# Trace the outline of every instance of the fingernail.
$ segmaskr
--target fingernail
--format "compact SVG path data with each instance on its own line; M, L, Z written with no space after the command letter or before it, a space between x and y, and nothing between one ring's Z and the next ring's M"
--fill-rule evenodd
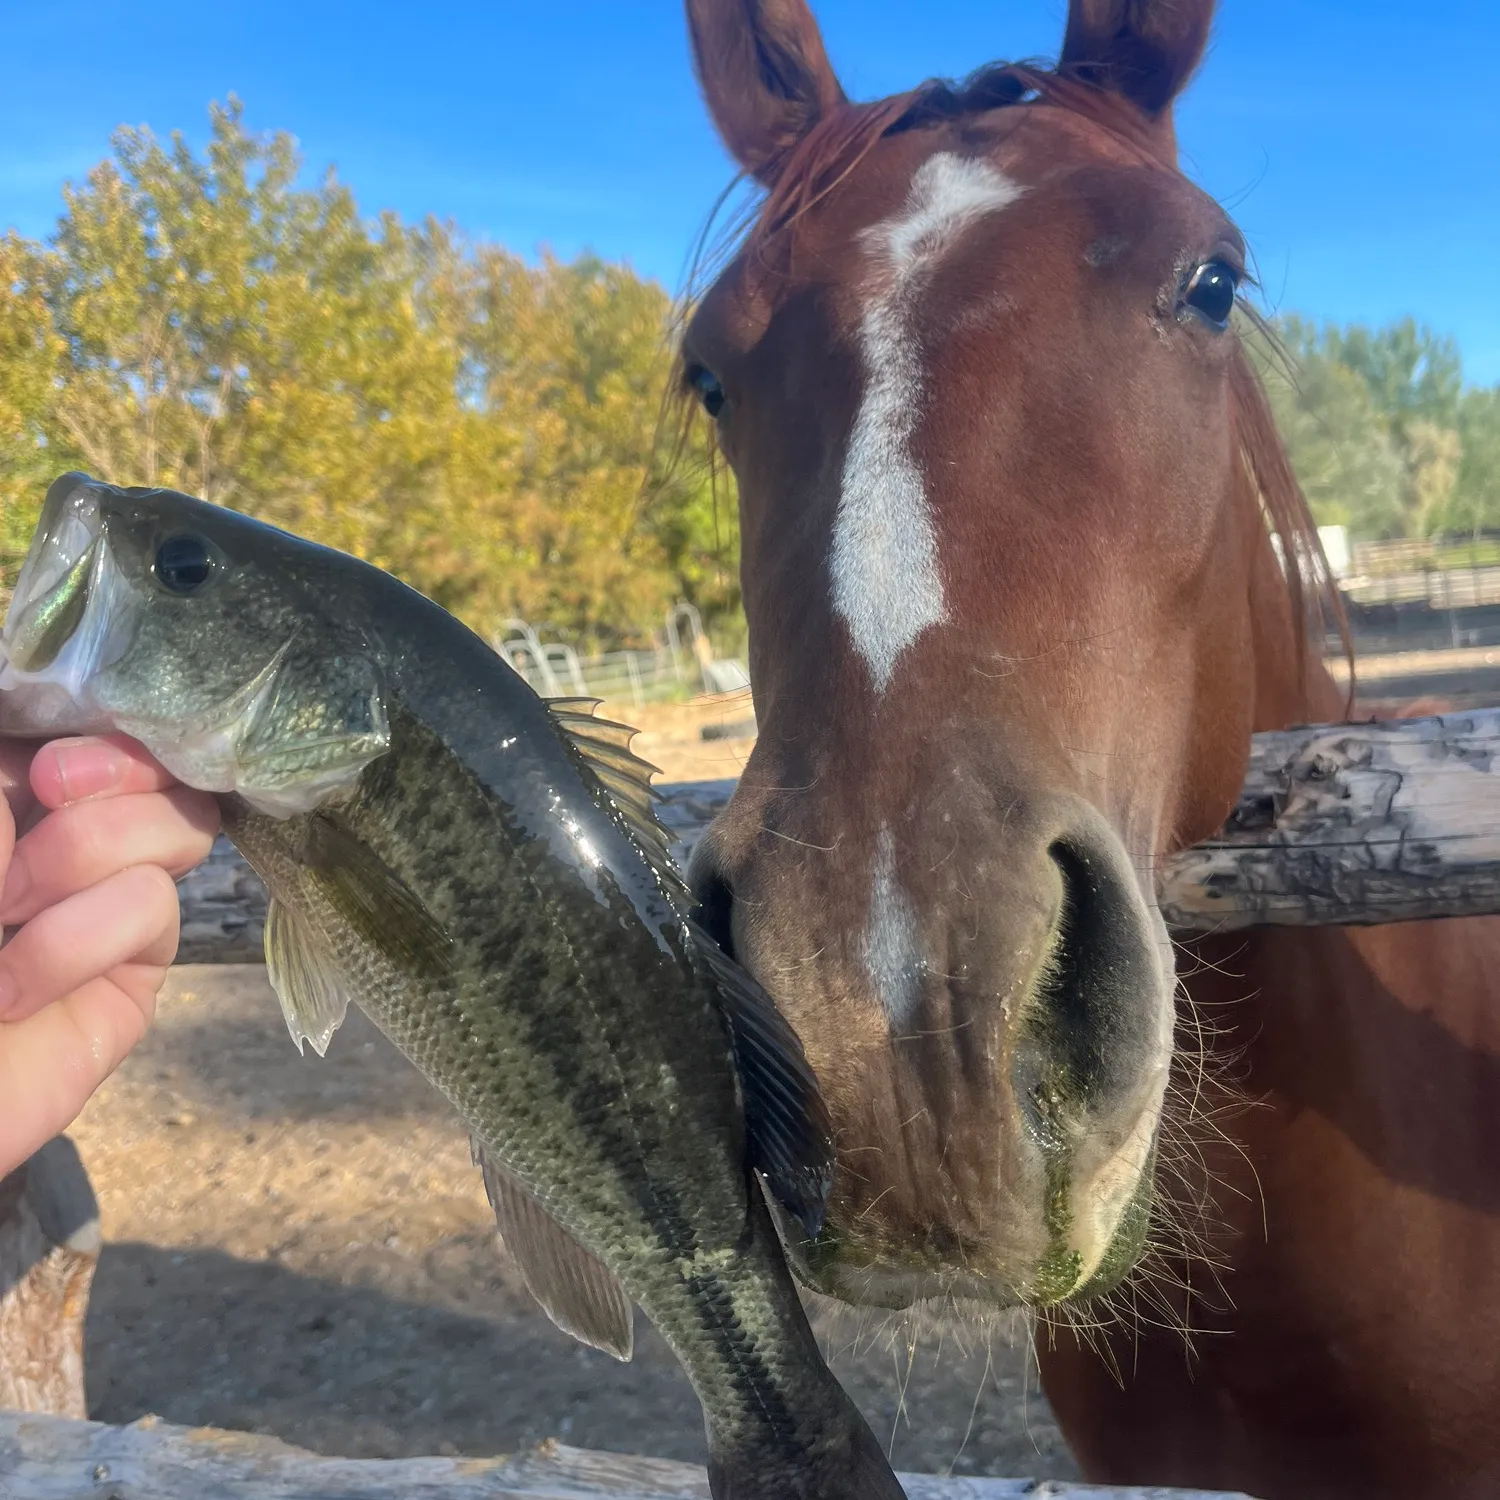
M115 747L94 742L84 741L53 746L58 773L66 802L70 803L85 800L113 789L122 779L125 768L124 759Z

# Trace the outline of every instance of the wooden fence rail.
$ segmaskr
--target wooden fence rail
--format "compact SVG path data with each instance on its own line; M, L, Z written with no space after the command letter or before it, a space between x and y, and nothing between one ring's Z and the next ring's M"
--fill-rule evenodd
M1256 925L1347 925L1500 913L1500 708L1432 718L1310 727L1256 735L1246 781L1234 814L1222 834L1175 857L1159 875L1160 900L1169 925L1181 931L1221 931ZM260 962L266 893L230 846L221 842L208 862L181 883L183 915L181 962ZM734 790L733 780L673 784L661 788L661 816L677 840L676 851L683 860Z
M531 1453L495 1459L355 1460L319 1457L263 1436L169 1426L148 1418L123 1428L61 1418L0 1412L0 1495L7 1500L709 1500L704 1470L684 1464L584 1451L548 1443ZM1061 1482L906 1475L901 1477L909 1500L1102 1500L1244 1500L1200 1491L1098 1487Z

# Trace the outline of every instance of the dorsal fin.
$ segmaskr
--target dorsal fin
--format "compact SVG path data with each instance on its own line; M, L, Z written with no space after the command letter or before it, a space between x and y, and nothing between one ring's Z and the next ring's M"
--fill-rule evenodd
M751 1164L764 1178L774 1197L799 1220L810 1239L822 1226L834 1170L835 1154L830 1115L798 1036L758 983L722 950L701 926L688 922L691 946L712 978L730 1027L736 1066L741 1081Z
M557 696L543 699L551 711L558 713L572 713L584 717L592 717L604 700L591 696Z
M601 700L573 698L544 699L554 721L603 786L611 804L619 811L653 869L678 892L685 895L681 874L671 856L672 838L655 816L655 795L650 779L659 769L633 753L630 746L637 733L631 726L594 717L593 712Z
M638 731L630 726L567 711L554 710L554 717L567 726L575 738L588 741L602 752L618 752L639 760L631 754L630 746Z

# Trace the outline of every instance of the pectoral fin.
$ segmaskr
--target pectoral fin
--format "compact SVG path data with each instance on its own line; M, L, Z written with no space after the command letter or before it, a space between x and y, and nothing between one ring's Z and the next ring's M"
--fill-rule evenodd
M325 1055L331 1037L344 1020L349 1002L348 994L315 943L305 922L293 910L273 898L270 902L263 940L270 983L279 998L290 1034L301 1054L304 1042L310 1042L319 1058Z
M450 969L451 943L447 932L416 895L381 859L333 814L315 813L309 821L308 843L302 857L306 875L342 918L367 942L399 969L425 977L440 975Z
M529 1290L560 1330L627 1363L633 1352L633 1307L618 1279L599 1259L577 1242L507 1171L488 1158L479 1142L471 1140L473 1159L481 1168L486 1189L504 1242L520 1266Z

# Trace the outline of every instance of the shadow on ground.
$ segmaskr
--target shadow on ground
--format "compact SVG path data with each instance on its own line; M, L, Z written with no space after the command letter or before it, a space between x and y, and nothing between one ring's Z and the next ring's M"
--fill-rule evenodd
M390 1458L431 1454L482 1456L524 1448L552 1436L580 1446L702 1462L704 1451L698 1403L668 1349L638 1315L636 1356L628 1367L566 1339L513 1295L491 1242L480 1238L437 1247L418 1271L391 1280L428 1283L426 1299L299 1273L279 1264L244 1261L214 1250L172 1251L141 1243L111 1244L100 1261L87 1328L86 1349L91 1416L122 1424L152 1412L173 1423L260 1432L324 1454ZM892 1437L896 1464L904 1468L1057 1475L1072 1472L1071 1462L1033 1386L1027 1424L1019 1352L1003 1346L989 1369L983 1351L920 1349L907 1369L908 1350L875 1340L835 1358L835 1367L883 1438ZM442 1293L454 1282L491 1311L481 1314L454 1309Z
M259 967L175 969L150 1036L93 1101L73 1132L100 1196L105 1240L86 1330L90 1410L98 1419L125 1423L151 1411L175 1423L265 1432L320 1453L361 1457L495 1454L556 1437L581 1446L701 1462L704 1448L699 1408L671 1353L639 1315L635 1361L624 1366L561 1335L537 1308L498 1241L462 1126L445 1103L363 1018L353 1013L323 1060L297 1054ZM903 1324L817 1318L832 1365L903 1469L1069 1478L1077 1472L1037 1387L1024 1342L926 1333L913 1347Z

